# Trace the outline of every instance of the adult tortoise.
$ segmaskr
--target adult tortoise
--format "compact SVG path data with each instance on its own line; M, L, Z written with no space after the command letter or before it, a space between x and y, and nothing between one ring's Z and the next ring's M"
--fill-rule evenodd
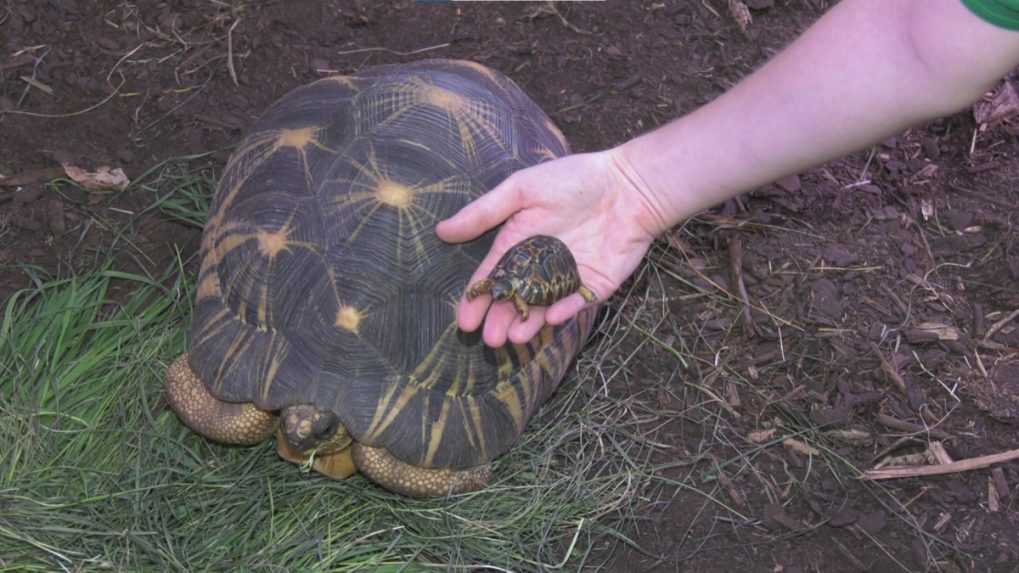
M529 344L488 348L477 333L464 333L455 326L455 307L471 275L491 245L494 232L462 245L446 244L436 237L433 226L517 170L567 153L567 143L548 117L509 79L482 65L465 61L431 60L406 65L380 66L349 76L325 78L288 93L264 114L229 160L215 195L204 235L189 351L170 365L166 374L169 403L187 425L209 439L234 444L256 444L276 434L279 455L338 479L359 471L383 487L409 496L433 496L481 489L490 478L489 463L516 443L531 416L556 388L591 331L595 310L591 306L565 325L544 328ZM535 280L563 281L546 273L575 273L558 248L538 257Z

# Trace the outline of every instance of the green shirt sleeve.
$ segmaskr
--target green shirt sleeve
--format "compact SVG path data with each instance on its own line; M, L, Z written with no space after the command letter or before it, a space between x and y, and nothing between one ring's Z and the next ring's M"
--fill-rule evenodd
M995 25L1006 29L1015 30L1019 30L1019 0L962 0L963 4L968 7L971 11L983 19Z

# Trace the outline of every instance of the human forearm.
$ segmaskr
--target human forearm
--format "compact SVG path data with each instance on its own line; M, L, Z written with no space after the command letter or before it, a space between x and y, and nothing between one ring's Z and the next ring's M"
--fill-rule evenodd
M778 56L724 95L692 113L660 129L615 148L619 164L649 207L643 227L657 233L702 209L760 185L861 148L916 123L955 111L978 97L990 84L1018 62L1019 56L1019 33L997 29L975 17L957 0L844 0Z

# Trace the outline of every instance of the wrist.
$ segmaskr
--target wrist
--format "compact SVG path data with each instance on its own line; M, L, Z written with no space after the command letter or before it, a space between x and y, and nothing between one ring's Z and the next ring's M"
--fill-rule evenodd
M618 187L621 191L619 198L623 205L633 209L632 218L636 225L652 238L661 235L677 222L671 217L667 199L668 193L666 189L652 184L646 173L648 167L646 162L641 161L639 138L609 149L604 152L609 162L609 168L618 183Z

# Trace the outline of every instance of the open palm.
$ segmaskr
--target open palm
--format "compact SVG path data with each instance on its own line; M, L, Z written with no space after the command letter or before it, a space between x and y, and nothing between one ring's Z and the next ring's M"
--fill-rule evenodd
M470 284L485 277L509 248L528 237L541 234L557 237L569 247L577 262L582 282L602 300L608 298L635 269L654 237L651 225L647 224L649 208L640 189L627 174L628 170L611 151L574 155L544 163L515 173L494 189L464 208L453 217L439 224L437 231L442 240L457 242L469 241L503 222L490 251L470 280ZM474 332L484 322L483 340L490 346L502 346L508 340L517 343L525 342L535 335L545 323L560 324L574 316L586 303L579 294L573 294L547 308L533 307L527 321L521 321L511 303L503 301L493 303L488 295L470 301L462 299L458 311L458 322L461 329Z

